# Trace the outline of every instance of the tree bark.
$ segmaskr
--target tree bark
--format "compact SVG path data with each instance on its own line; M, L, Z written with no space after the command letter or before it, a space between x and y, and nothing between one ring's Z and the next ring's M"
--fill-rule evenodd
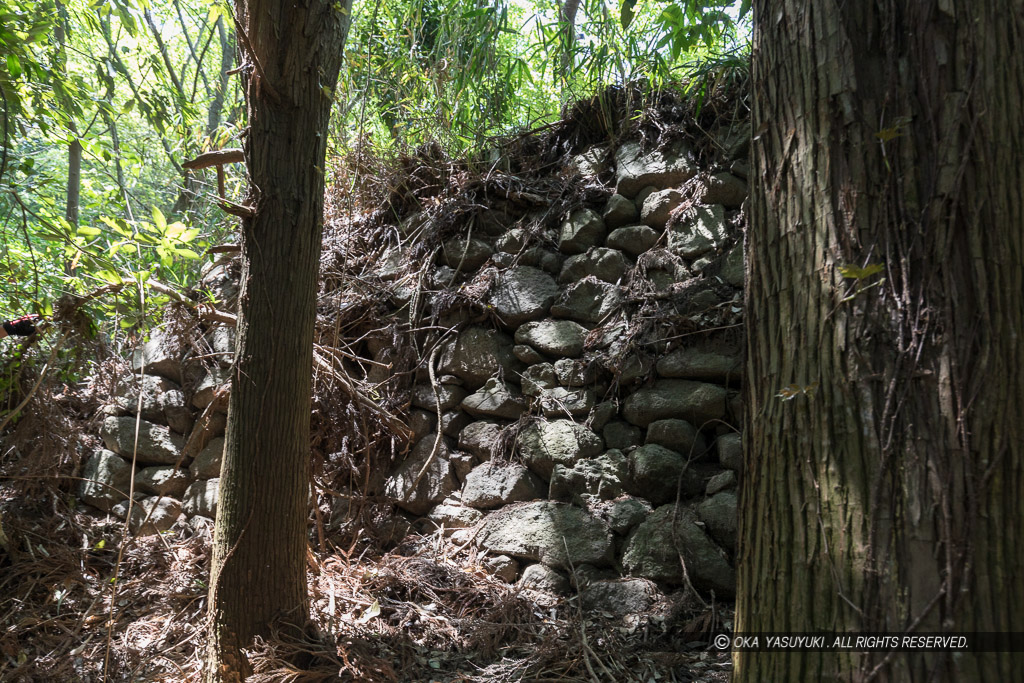
M736 632L1024 632L1024 400L1024 128L1024 62L1016 52L1024 35L1024 12L1019 0L886 0L838 3L757 0L753 51L755 181L747 246L748 292L747 426L741 504ZM1023 664L1021 654L737 652L734 681L1011 681Z
M244 146L251 186L245 203L255 208L254 216L242 220L242 273L237 342L213 552L209 598L211 614L204 681L236 681L244 679L246 665L242 649L258 634L266 634L273 620L284 618L301 625L309 618L306 578L309 434L313 328L321 242L327 124L349 24L351 0L339 4L324 0L238 0L236 8L249 127Z

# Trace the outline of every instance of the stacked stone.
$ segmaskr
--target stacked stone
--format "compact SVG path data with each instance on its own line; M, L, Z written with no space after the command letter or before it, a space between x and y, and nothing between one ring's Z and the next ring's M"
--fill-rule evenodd
M575 210L547 242L558 249L532 244L525 230L517 228L445 243L436 280L451 280L458 270L471 282L475 268L499 268L488 302L500 325L468 325L443 350L435 373L437 388L426 382L413 387L409 419L416 441L408 457L390 474L384 491L398 507L490 552L490 570L509 581L518 577L523 586L559 590L573 577L586 576L591 597L601 604L611 592L632 605L653 599L650 581L674 585L683 582L682 555L691 583L722 596L733 595L737 472L740 467L739 400L742 348L721 343L680 346L656 359L634 354L616 368L604 363L623 335L615 316L627 306L626 283L645 276L652 291L671 291L686 281L690 303L703 308L741 300L743 261L739 211L747 193L745 179L728 171L700 172L687 148L646 151L637 143L625 143L614 154L616 190L604 205ZM594 149L577 159L579 170L596 176L607 171L604 150ZM635 578L607 582L622 573Z
M216 410L205 426L208 442L195 458L183 458L182 451L200 413L212 402L214 390L227 380L233 345L233 329L220 327L206 335L208 347L204 364L186 351L174 337L159 329L133 356L132 375L121 379L111 403L103 408L100 432L105 447L92 454L84 465L78 493L83 502L126 519L129 495L133 482L135 499L128 526L137 534L161 533L169 529L182 515L215 517L226 413ZM227 290L218 293L229 298L236 293L224 262L204 268L202 285ZM189 398L182 385L196 386Z
M499 325L465 325L438 357L434 386L425 372L411 393L408 423L415 441L407 457L388 475L383 492L411 519L442 527L459 542L474 542L488 551L487 568L496 576L526 587L560 591L574 578L584 602L612 612L642 611L657 597L656 585L681 584L684 561L688 578L697 587L726 597L734 593L736 486L741 464L738 391L742 373L742 349L719 339L704 343L655 340L659 356L623 352L626 326L622 319L638 277L649 291L685 298L690 310L739 305L743 281L740 207L747 195L743 162L702 172L686 147L650 151L628 141L617 150L610 169L607 150L595 148L575 160L579 171L594 178L614 172L616 191L603 204L577 209L551 234L535 234L484 215L474 236L447 241L431 279L442 287L458 282L473 283L496 271L487 301ZM214 516L225 420L214 425L214 438L193 461L181 461L181 450L195 418L226 379L232 330L219 327L207 336L213 354L222 354L198 381L186 376L198 366L162 335L156 335L135 358L134 370L147 373L124 384L101 427L106 447L87 460L80 494L87 503L124 516L129 482L134 478L138 502L130 524L141 534L167 530L181 514ZM223 263L207 269L202 284L224 302L234 299L236 282ZM375 362L368 380L383 383L397 351L387 340L368 341ZM377 268L382 281L396 278L402 256L397 252ZM412 292L399 282L391 300L396 310L409 302ZM130 466L137 417L141 419L136 470ZM196 386L187 404L181 385Z

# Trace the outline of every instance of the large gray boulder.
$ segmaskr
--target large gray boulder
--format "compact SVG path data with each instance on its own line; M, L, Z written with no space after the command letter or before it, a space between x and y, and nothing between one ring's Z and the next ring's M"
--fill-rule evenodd
M521 465L515 464L497 465L493 461L476 466L467 476L462 493L462 504L479 509L490 509L516 502L534 500L545 497L546 487L539 477Z
M187 470L170 466L154 466L141 469L135 474L135 489L144 493L180 498L189 484L189 475Z
M425 515L432 507L445 499L456 487L456 481L449 459L449 449L442 439L438 447L438 452L427 464L434 447L436 435L432 434L426 436L419 441L405 460L392 473L385 482L384 495L394 501L397 506L417 515ZM417 485L413 488L417 477L426 465L427 469Z
M687 457L697 457L702 455L706 449L706 443L704 438L693 425L684 420L669 418L649 423L647 431L645 444L656 444L680 453Z
M544 416L550 418L563 417L580 418L588 416L596 402L596 392L589 388L566 388L561 386L542 390L539 395L539 402Z
M505 325L514 329L525 322L545 317L558 292L558 286L550 275L539 269L527 265L508 269L500 274L490 296L490 302L498 316Z
M737 497L735 493L730 491L722 491L702 502L697 508L697 514L712 538L730 552L735 553L737 536Z
M585 176L597 176L603 173L609 169L609 165L607 160L608 154L608 148L604 145L590 147L584 152L573 157L570 165L575 168L579 173Z
M182 509L181 503L176 499L160 496L153 496L140 499L132 506L131 517L129 521L129 527L134 534L142 536L158 534L169 530L181 515Z
M192 398L192 405L198 409L205 409L213 400L216 390L230 382L231 376L231 370L216 365L209 369L201 381L197 385Z
M85 502L104 511L111 511L114 506L127 498L132 478L132 468L130 463L110 450L100 449L87 459L82 469L82 480L79 485L79 497Z
M463 400L461 406L464 411L475 417L492 417L515 420L526 410L526 402L519 390L495 378L487 380L484 386Z
M675 501L678 497L684 500L701 494L704 489L704 483L701 476L693 468L688 466L683 456L676 452L658 445L644 445L632 452L629 457L629 478L631 486L630 492L647 499L655 506Z
M600 363L592 360L578 360L563 358L552 363L560 385L567 387L578 387L595 383L601 375L602 367Z
M680 190L672 188L651 193L644 201L640 213L640 219L642 223L660 231L664 229L673 211L684 203L684 195Z
M570 586L569 580L560 572L544 564L532 564L525 569L522 576L517 584L517 589L522 590L542 591L559 595L569 594Z
M747 182L727 172L721 172L713 175L702 176L694 180L697 185L695 193L697 200L704 204L720 204L731 209L740 208L748 193Z
M651 504L642 498L625 495L610 501L603 501L596 505L592 511L608 524L613 532L620 535L625 535L639 524L646 520L653 510Z
M737 485L738 481L735 471L730 470L723 470L717 474L713 475L708 481L705 491L705 495L712 496L724 490L733 488Z
M484 264L494 251L488 243L478 239L453 238L445 242L442 246L442 259L445 264L456 269L460 269L464 272L475 270Z
M501 451L501 434L503 426L495 422L483 420L471 423L462 429L458 438L458 447L473 454L485 462L495 458Z
M673 223L668 232L667 244L669 249L683 258L692 259L724 245L728 239L728 233L724 215L724 207L719 204L709 206L697 206L685 211L678 222Z
M621 305L622 295L619 287L590 276L581 280L571 284L562 291L550 309L552 316L559 318L567 318L585 324L600 324Z
M620 617L630 614L645 613L660 595L656 585L650 580L635 578L633 579L607 580L591 581L580 589L580 602L583 610L589 612L599 612L614 617Z
M618 149L615 156L616 168L617 193L628 198L636 197L638 192L645 187L652 186L659 189L678 186L698 173L698 167L690 158L689 150L681 145L668 149L645 152L638 142L627 142Z
M168 378L179 384L183 381L181 360L183 352L179 339L161 329L152 332L149 339L141 348L136 350L133 355L132 370L136 373L142 372Z
M643 443L643 435L641 430L637 427L628 423L618 420L614 420L607 423L602 430L602 435L605 441L606 446L611 449L617 449L624 452L636 447Z
M619 450L610 450L595 458L579 460L570 467L558 464L554 465L550 482L549 497L554 500L571 501L578 495L587 494L605 500L616 498L624 493L626 480L628 476L628 464L625 456Z
M743 460L742 439L740 433L728 433L722 435L717 438L716 443L719 461L721 465L731 470L738 472L742 471Z
M613 229L633 223L635 223L639 216L638 209L633 201L619 194L614 194L607 202L603 211L602 216L608 229Z
M686 380L662 379L631 394L624 402L623 414L627 421L641 427L646 427L653 421L669 418L681 418L699 426L710 420L721 419L725 416L727 392L725 388L717 385Z
M580 254L586 252L589 248L600 245L604 242L606 231L606 225L600 215L590 209L583 209L573 213L568 220L563 223L560 230L559 249L566 254Z
M140 375L133 374L119 381L115 393L115 404L122 410L132 414L136 413L139 407L139 398L141 394L141 414L144 420L156 423L169 425L176 431L183 433L190 429L192 422L191 412L186 404L184 393L178 384L164 377L153 375Z
M600 437L588 429L568 419L557 419L549 422L541 421L533 423L521 431L519 438L519 450L524 463L546 480L550 480L554 465L559 464L570 467L578 460L599 455L603 450L603 443Z
M137 462L149 464L177 464L180 458L180 454L185 442L182 436L172 432L168 427L140 419L138 433ZM101 436L108 449L127 458L131 458L135 444L136 417L114 417L106 417L101 426Z
M646 225L630 225L613 230L608 236L606 244L609 248L616 249L635 257L653 248L659 239L661 233Z
M729 564L724 551L715 544L700 527L695 512L685 508L677 508L673 505L666 505L658 508L629 535L622 559L623 567L633 576L647 578L657 582L682 583L682 567L680 555L685 562L689 578L696 588L715 591L718 597L731 597L735 595L735 572Z
M513 340L507 335L495 329L478 326L471 326L462 331L454 342L447 346L441 357L439 372L445 374L453 374L464 380L469 389L475 389L481 386L490 378L500 373L510 375L521 366L512 353Z
M516 343L528 345L545 354L562 357L578 357L582 355L584 348L584 343L589 331L581 325L570 320L558 320L549 319L525 323L516 330L514 338Z
M521 380L522 391L525 395L535 397L539 396L546 390L552 389L558 386L558 378L554 366L549 363L538 363L527 368L522 375Z
M743 244L741 242L730 249L722 263L719 275L725 282L735 287L742 288L745 282L745 268Z
M217 361L222 364L229 365L235 352L236 342L236 331L233 326L221 325L217 325L205 335L205 337L210 346L212 352L217 355Z
M511 583L515 582L519 569L519 565L517 561L506 555L500 555L484 559L483 566L488 573L507 583Z
M739 349L734 350L727 347L714 348L702 347L686 347L676 349L658 361L656 367L657 372L661 377L672 378L696 379L720 383L737 382L742 379L742 355Z
M527 231L521 228L512 228L495 239L495 250L501 253L517 254L523 251L529 241L530 235Z
M209 479L219 477L220 473L225 441L224 437L217 437L210 440L189 466L189 471L193 479Z
M557 281L562 284L568 284L582 279L587 276L594 276L601 280L614 284L619 282L623 277L627 269L628 264L621 251L602 247L597 247L589 250L585 253L571 256L565 260Z
M198 514L212 519L215 518L219 497L219 478L196 481L187 488L183 496L182 510L189 518Z
M428 515L428 519L447 530L470 528L477 524L484 516L483 512L454 501L446 500L432 509Z
M435 398L434 390L431 384L421 384L413 387L411 398L411 404L415 406L431 412L436 412L437 403L439 399L441 411L447 411L457 407L467 395L467 391L457 385L441 384L437 386L437 397Z
M507 506L487 516L482 522L477 538L479 544L493 553L504 554L541 562L552 567L563 568L584 563L603 565L610 563L612 550L612 535L606 524L580 508L552 501L538 501L517 505Z

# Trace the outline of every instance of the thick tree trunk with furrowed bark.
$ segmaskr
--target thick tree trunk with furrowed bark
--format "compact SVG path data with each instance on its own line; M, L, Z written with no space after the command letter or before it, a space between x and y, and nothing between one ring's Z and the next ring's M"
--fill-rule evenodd
M842 2L755 1L753 150L756 173L748 238L748 419L741 507L737 632L1024 632L1024 180L1024 62L1018 52L1024 39L1024 7L1019 0L881 0ZM736 653L735 681L995 681L1020 677L1022 653Z
M237 342L211 572L209 641L204 681L244 681L246 663L240 650L281 618L302 626L308 618L306 575L309 435L312 343L321 239L327 124L349 22L351 1L337 3L326 0L238 0L236 7L238 38L244 71L249 130L244 145L251 185L247 201L254 215L242 220L242 275Z

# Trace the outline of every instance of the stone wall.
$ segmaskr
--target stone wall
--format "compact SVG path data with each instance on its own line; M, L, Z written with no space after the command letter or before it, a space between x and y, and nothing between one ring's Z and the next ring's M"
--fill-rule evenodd
M90 456L84 464L78 496L86 503L123 518L127 517L129 491L134 487L135 501L129 526L135 533L150 534L168 530L181 517L205 516L212 519L215 513L227 407L226 395L215 401L216 391L227 383L234 344L234 329L218 327L194 339L157 329L131 359L131 374L120 379L109 404L101 409L100 435L105 447ZM223 302L237 299L237 266L226 258L204 267L199 285Z
M602 604L610 590L625 601L650 601L654 582L665 587L684 582L683 565L693 586L723 596L733 595L737 474L741 466L739 389L742 378L743 204L746 198L745 161L726 156L700 165L688 147L678 143L651 150L631 141L615 149L592 147L559 173L591 187L600 200L572 209L552 226L530 210L445 240L426 279L440 288L480 292L488 314L471 321L456 315L437 355L422 359L405 417L413 436L407 455L388 474L382 491L409 521L488 550L487 568L506 580L556 590L564 588L571 577L587 577L592 599ZM128 480L144 495L132 528L148 532L168 528L180 514L213 516L224 420L206 408L226 376L226 364L206 362L189 405L179 385L200 366L158 334L136 358L136 371L146 359L137 468L129 466L139 383L126 383L102 424L106 448L89 459L85 476L107 483L83 484L81 498L97 507L123 515ZM204 273L204 286L230 290L232 281L222 263ZM181 460L186 440L196 441L192 425L202 410L205 448ZM231 349L230 333L223 330L206 335L211 355ZM395 351L385 339L368 345L377 363L389 365ZM375 267L381 280L394 279L394 263L385 259ZM393 296L394 309L409 305L409 296ZM401 227L408 231L419 219L413 214ZM142 516L153 508L147 529L141 529Z

